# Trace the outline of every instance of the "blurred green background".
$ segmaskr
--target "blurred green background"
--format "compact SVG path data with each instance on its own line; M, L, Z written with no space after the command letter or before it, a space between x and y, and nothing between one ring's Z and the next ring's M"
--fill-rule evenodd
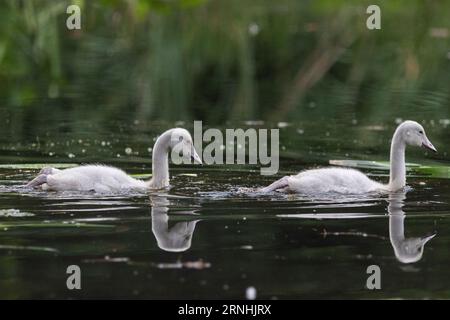
M245 120L293 121L300 120L325 121L330 118L350 118L362 121L369 119L392 123L394 118L445 119L449 117L450 49L449 43L450 1L414 0L393 1L279 0L104 0L100 1L2 0L0 4L0 102L3 112L8 112L8 126L0 130L31 130L43 118L48 126L63 119L95 121L98 125L106 124L113 119L137 119L175 121L203 120L209 125ZM75 3L81 7L81 30L67 30L66 25L66 7ZM377 3L381 8L381 30L367 30L366 25L366 7Z

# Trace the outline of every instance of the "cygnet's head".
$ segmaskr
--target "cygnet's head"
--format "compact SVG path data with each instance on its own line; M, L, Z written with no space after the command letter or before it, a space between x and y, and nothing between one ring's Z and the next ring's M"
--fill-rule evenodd
M426 135L424 128L418 122L408 120L400 124L397 129L395 133L399 133L407 145L423 147L437 153L436 149L433 145L429 140Z
M165 251L170 252L182 252L188 250L191 246L194 231L198 220L186 222L179 222L177 223L169 229L167 221L162 222L156 218L152 220L152 230L157 240L157 244L159 248Z
M170 130L170 144L169 146L172 151L171 158L172 162L179 163L190 163L192 159L194 163L202 164L202 160L197 153L194 147L193 140L189 132L182 128L176 128Z
M397 246L393 245L395 254L398 260L403 263L407 264L408 263L414 263L422 259L425 244L433 238L437 234L433 234L433 235L425 237L415 238L409 238L396 245Z

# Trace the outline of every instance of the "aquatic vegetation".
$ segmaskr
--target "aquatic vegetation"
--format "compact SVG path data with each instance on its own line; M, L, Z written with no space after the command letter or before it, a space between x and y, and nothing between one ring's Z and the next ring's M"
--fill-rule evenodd
M384 122L399 117L409 118L417 111L425 118L448 119L449 88L446 68L448 61L447 38L449 2L437 4L403 0L383 5L383 29L391 31L379 33L367 30L361 20L365 20L365 5L357 1L349 3L324 1L304 2L295 0L259 1L182 0L169 2L148 0L128 1L102 1L101 5L82 0L83 29L72 33L60 27L66 15L64 1L27 1L23 6L16 1L10 0L0 3L0 95L10 111L20 107L9 124L14 124L14 131L10 126L0 127L0 131L17 137L34 128L27 126L27 119L34 117L38 120L51 108L46 125L57 124L67 111L78 122L65 124L72 130L85 133L91 121L102 127L111 128L111 120L126 112L132 120L148 118L176 121L200 118L209 123L223 123L228 120L295 120L356 117L358 121L377 120Z

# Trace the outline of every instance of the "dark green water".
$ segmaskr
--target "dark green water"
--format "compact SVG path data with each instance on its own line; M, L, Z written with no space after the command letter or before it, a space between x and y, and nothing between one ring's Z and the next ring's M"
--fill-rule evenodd
M54 163L58 166L70 163L100 162L120 167L133 174L151 173L150 150L156 135L175 123L112 122L110 129L85 124L83 133L65 130L72 125L80 128L68 118L55 120L47 126L38 126L33 134L18 139L16 134L2 135L0 143L0 289L0 298L244 298L247 287L254 287L259 298L450 298L449 268L450 262L450 184L440 170L437 178L411 171L408 176L409 192L399 194L320 198L316 199L286 194L254 195L249 190L266 185L281 175L327 164L334 159L387 160L390 137L396 123L364 123L336 120L320 126L314 123L290 123L280 130L282 153L279 176L274 177L260 176L258 168L242 166L171 166L172 188L164 193L113 196L67 193L48 193L26 190L21 186L39 171L28 164ZM428 135L440 152L436 155L425 154L423 150L409 148L406 161L424 165L441 166L448 164L445 142L449 140L445 121L423 122ZM73 264L81 266L82 290L69 291L66 287L66 268ZM366 290L367 267L373 263L381 267L381 290ZM423 253L413 248L414 238L429 236L436 234L425 246ZM387 181L386 170L362 169L377 180ZM404 228L404 236L390 237L389 224L396 230ZM15 132L11 124L5 124L4 131ZM245 123L236 123L227 127L245 127ZM400 254L396 256L392 242L399 247ZM185 127L192 131L192 123L184 123ZM407 259L418 260L412 263L404 263ZM278 124L262 124L270 128Z

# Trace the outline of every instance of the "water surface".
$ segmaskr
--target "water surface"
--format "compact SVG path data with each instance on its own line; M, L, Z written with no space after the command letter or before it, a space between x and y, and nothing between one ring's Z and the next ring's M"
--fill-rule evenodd
M381 194L313 197L275 193L261 195L251 191L285 174L292 174L304 169L327 165L331 159L388 161L389 140L396 123L360 123L337 120L321 127L308 123L285 123L280 130L282 154L278 176L261 176L256 166L171 166L172 188L163 192L144 194L105 195L30 191L22 185L34 176L45 163L60 167L89 162L104 163L120 167L131 174L149 174L151 166L151 148L155 137L166 128L180 124L192 130L192 123L113 122L120 130L85 126L85 130L66 131L73 123L68 119L59 125L42 126L30 136L19 139L14 135L1 137L0 180L0 298L175 298L186 299L245 298L246 288L255 287L258 298L277 299L296 298L450 298L449 276L450 184L442 170L448 164L445 144L448 130L438 119L424 122L428 135L440 152L435 156L418 149L407 149L407 162L442 168L434 177L424 172L409 171L407 191L389 195ZM82 269L82 291L71 291L66 288L66 268L74 263ZM382 273L382 289L377 291L366 290L367 267L374 264L380 266ZM388 171L375 167L362 170L375 179L386 182ZM278 123L262 123L261 127L278 127ZM227 127L245 127L245 123L236 123ZM434 235L423 247L420 241Z

